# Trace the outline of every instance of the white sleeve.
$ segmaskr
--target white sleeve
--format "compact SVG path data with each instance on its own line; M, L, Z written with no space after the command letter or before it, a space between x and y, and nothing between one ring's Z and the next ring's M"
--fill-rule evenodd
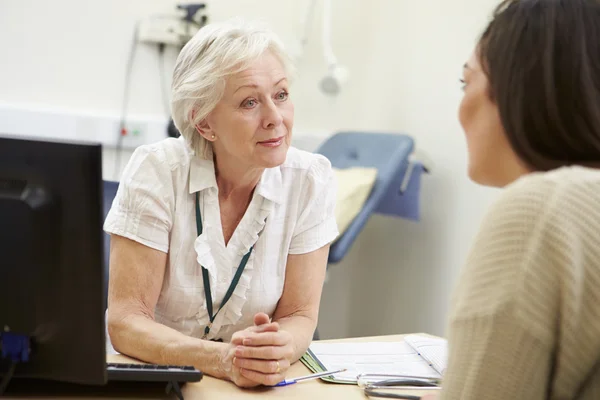
M163 151L154 147L142 146L135 151L124 171L118 189L117 193L104 224L104 230L108 233L125 237L157 250L167 253L169 248L169 236L173 220L174 198L173 179L170 168Z
M317 155L308 172L302 190L302 196L298 218L291 241L289 254L305 254L316 250L334 241L339 233L335 217L335 210L337 191L337 185L330 161L322 155Z

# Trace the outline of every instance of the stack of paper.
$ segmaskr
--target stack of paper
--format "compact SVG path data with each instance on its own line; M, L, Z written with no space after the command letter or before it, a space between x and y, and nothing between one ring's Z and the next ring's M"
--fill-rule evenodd
M442 376L446 366L447 347L446 340L418 335L407 335L404 341L396 342L374 342L332 343L314 342L300 360L314 373L345 368L346 371L322 379L330 382L356 384L358 374L380 374L403 375L437 378Z

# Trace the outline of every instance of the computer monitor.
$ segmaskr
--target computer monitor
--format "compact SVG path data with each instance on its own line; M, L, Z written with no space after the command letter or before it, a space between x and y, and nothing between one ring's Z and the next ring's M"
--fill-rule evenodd
M107 380L103 297L104 277L103 270L101 145L95 144L30 139L21 137L0 136L0 338L2 348L0 352L0 380L12 369L15 380L21 377L86 384L105 384ZM19 348L23 337L29 344L30 350Z

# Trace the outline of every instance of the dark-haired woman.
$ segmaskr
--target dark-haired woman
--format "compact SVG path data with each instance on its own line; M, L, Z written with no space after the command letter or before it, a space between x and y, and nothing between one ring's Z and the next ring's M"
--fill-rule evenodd
M469 155L469 177L479 184L504 188L503 193L484 219L460 277L452 302L448 332L449 350L448 365L439 397L444 400L545 399L600 399L600 2L596 0L523 0L503 2L496 11L492 21L484 32L471 58L464 67L464 95L458 116L465 133Z

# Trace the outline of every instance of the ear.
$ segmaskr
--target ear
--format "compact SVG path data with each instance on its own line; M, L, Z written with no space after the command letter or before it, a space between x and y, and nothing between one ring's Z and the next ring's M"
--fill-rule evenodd
M203 120L197 124L196 127L197 132L204 138L209 141L214 142L216 139L216 137L206 120Z
M201 121L195 126L196 130L201 136L207 140L212 142L216 139L215 135L210 126L206 118ZM195 110L193 110L192 113L192 120L194 119L195 115Z

